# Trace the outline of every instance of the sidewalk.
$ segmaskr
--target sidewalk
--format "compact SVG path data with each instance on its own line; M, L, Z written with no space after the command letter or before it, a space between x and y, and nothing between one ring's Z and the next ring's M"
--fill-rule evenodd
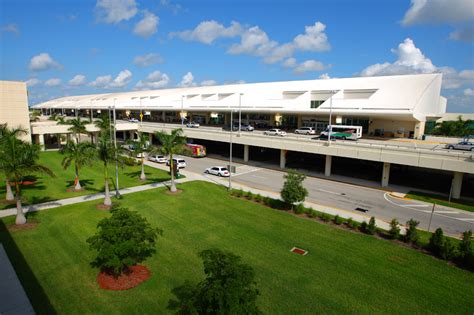
M101 199L105 197L104 193L99 193L95 194L87 195L64 199L32 205L23 207L23 211L24 213L40 211L57 207L79 203L88 201ZM125 188L119 190L120 194L123 195L153 189L170 185L170 180L165 182L155 183L144 185ZM187 174L185 178L175 180L176 183L182 183L199 179L194 173L189 173L191 174ZM0 211L0 218L9 216L16 215L16 208L11 208ZM115 191L111 191L111 196L115 195Z

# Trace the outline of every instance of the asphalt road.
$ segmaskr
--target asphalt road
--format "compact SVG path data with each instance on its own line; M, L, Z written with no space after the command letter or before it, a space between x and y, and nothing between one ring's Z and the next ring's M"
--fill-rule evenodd
M432 204L411 200L402 199L391 196L388 191L313 177L307 177L304 183L309 193L307 200L322 205L339 208L346 211L361 214L356 208L361 208L369 211L365 214L388 222L395 217L402 224L412 218L420 222L419 227L426 230L428 227L432 209ZM235 182L266 191L279 192L284 182L283 176L285 172L236 163L237 171L231 179ZM469 229L474 230L474 213L436 205L431 224L430 232L440 226L448 234L457 235ZM185 157L187 164L186 170L202 174L207 167L228 165L226 161L210 158L195 158ZM214 175L205 175L212 179Z

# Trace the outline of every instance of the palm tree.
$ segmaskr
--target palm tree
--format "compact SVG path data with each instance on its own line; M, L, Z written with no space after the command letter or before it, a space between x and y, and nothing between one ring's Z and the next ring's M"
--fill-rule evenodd
M95 147L92 143L88 142L77 143L69 140L66 145L61 148L60 153L65 155L62 161L62 165L65 170L72 164L74 164L75 174L74 186L74 190L77 191L81 190L81 186L79 176L79 172L82 167L86 165L91 165L94 160L95 156Z
M126 142L133 147L132 152L136 157L140 156L141 162L141 173L139 177L139 179L143 181L146 180L146 177L144 169L144 159L145 161L144 154L147 153L151 153L155 151L156 151L151 145L149 142L149 139L147 135L143 133L139 133L138 135L138 139L134 140L130 140Z
M37 161L39 158L40 146L36 144L32 144L13 137L9 137L2 142L2 153L0 156L0 164L7 176L15 181L15 195L17 211L16 224L22 224L26 223L26 218L23 212L21 197L21 183L24 177L32 173L42 173L54 177L55 175L48 167L38 164Z
M176 188L174 180L174 166L173 155L183 152L185 150L186 138L183 134L183 131L180 127L179 129L175 129L171 131L171 135L163 131L156 132L155 135L158 138L162 145L159 150L165 155L169 155L170 165L171 181L171 185L170 192L176 192Z
M86 126L88 123L87 121L83 120L79 117L73 119L65 121L65 124L71 125L71 127L67 130L74 134L76 138L76 142L79 143L80 141L80 134L87 134L87 131Z
M0 127L0 155L7 154L4 151L4 144L8 143L12 139L16 139L20 136L27 134L27 129L21 128L11 128L13 129L8 128L7 124L2 124ZM6 201L13 201L14 197L9 180L8 175L0 163L0 169L4 170L6 185Z
M34 110L30 112L30 120L31 122L35 122L39 120L40 119L41 113L39 110Z
M98 140L97 146L97 150L98 158L103 162L104 170L104 181L105 191L104 206L111 206L112 202L110 197L108 168L109 162L115 162L116 158L120 157L118 150L115 149L110 140L109 134L102 132Z

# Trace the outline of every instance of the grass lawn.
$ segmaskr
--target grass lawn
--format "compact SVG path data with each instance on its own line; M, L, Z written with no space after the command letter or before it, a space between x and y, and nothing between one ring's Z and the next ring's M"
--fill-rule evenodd
M409 191L405 198L408 198L418 200L430 203L434 203L440 205L446 206L463 210L474 212L474 202L469 200L463 199L453 199L450 203L447 197L440 195L427 193L416 191Z
M343 314L393 313L414 314L471 314L474 309L474 274L449 265L445 262L411 249L366 235L355 233L268 208L255 203L230 197L223 187L203 182L192 182L179 185L183 192L174 196L166 194L163 188L124 196L123 205L144 215L152 224L164 230L164 236L158 239L157 254L145 262L152 272L152 278L130 291L116 292L100 290L95 280L98 270L89 266L95 254L87 248L86 239L95 233L97 221L108 216L108 212L96 210L97 201L62 207L35 213L32 219L40 222L36 228L8 233L0 220L0 237L37 312L42 313L83 314L87 313L106 314L165 314L168 300L173 297L170 290L188 279L196 283L203 278L202 264L197 254L202 250L214 247L232 251L254 268L259 290L258 305L265 314L316 314L320 313ZM301 256L289 252L294 245L310 251L308 256ZM8 217L2 221L8 225L14 221L14 217Z
M25 185L22 190L24 202L24 205L44 202L83 195L91 194L104 191L103 164L99 161L95 161L93 165L85 167L80 171L81 184L85 190L78 192L66 192L67 188L73 186L74 180L74 167L72 166L65 170L61 167L61 162L63 157L58 151L49 151L40 153L40 163L49 167L56 175L55 179L48 176L32 176L31 178L36 180L35 184L31 185ZM146 181L139 181L140 166L130 166L124 165L119 170L119 185L122 188L163 181L169 179L167 172L157 169L145 166L145 170L147 177ZM0 205L0 209L4 209L14 207L14 203L5 203L5 181L2 173L0 176L0 200L4 200ZM109 166L109 175L112 177L109 183L111 191L115 190L115 164Z

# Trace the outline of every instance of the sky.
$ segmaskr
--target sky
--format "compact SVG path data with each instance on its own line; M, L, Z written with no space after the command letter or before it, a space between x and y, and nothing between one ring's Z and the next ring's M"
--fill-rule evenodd
M30 105L63 96L192 86L296 80L441 72L443 76L442 95L448 98L448 112L474 113L474 0L468 0L272 0L216 0L210 1L146 0L0 0L0 80L27 81Z

